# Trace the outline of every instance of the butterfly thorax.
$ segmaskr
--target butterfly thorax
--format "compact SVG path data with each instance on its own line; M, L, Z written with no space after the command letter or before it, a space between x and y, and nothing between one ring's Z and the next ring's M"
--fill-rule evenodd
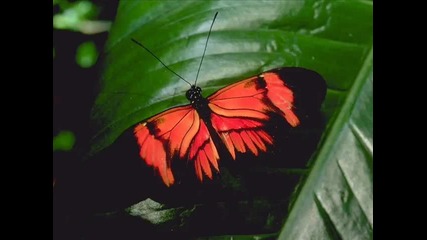
M186 97L190 102L193 107L197 110L204 107L207 103L207 100L202 96L201 92L202 92L201 88L194 85L192 85L190 89L186 91Z

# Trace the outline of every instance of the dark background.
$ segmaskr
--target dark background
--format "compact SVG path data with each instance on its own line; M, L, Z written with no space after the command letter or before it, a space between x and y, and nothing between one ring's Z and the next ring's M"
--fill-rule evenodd
M99 0L83 1L53 0L53 137L54 141L53 162L53 233L54 239L76 239L80 232L70 215L78 216L85 213L82 207L82 186L85 180L81 169L83 164L81 158L82 154L88 143L91 133L90 123L89 119L91 106L94 100L97 84L102 66L102 53L108 34L108 26L113 20L117 9L118 1L103 1ZM89 31L84 28L90 25L95 25ZM80 47L89 43L90 47L85 49ZM85 64L84 59L90 63ZM101 26L96 27L96 23Z

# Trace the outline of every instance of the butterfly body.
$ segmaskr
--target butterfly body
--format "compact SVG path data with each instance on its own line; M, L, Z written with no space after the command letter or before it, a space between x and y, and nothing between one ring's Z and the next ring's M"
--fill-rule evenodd
M186 97L190 102L191 105L198 113L205 122L208 118L209 112L208 104L208 100L202 96L202 90L199 86L192 85L190 89L186 91Z
M261 152L267 152L267 146L273 144L273 137L265 130L265 126L269 122L271 114L276 114L284 118L291 127L297 127L300 123L300 117L296 113L296 103L300 102L303 107L309 107L318 108L323 100L326 90L326 86L322 77L315 72L307 69L290 67L274 69L235 83L221 89L206 98L202 97L202 88L192 85L185 95L191 104L173 108L156 115L137 125L133 131L140 148L140 156L150 166L154 167L160 175L165 185L170 186L175 182L171 161L177 158L194 164L195 173L201 182L205 176L212 179L214 172L219 172L219 163L220 157L218 149L225 148L229 153L232 159L236 159L236 153L251 153L256 156ZM300 92L306 92L313 95L304 100L298 100L297 95L301 95ZM300 90L305 87L309 90Z

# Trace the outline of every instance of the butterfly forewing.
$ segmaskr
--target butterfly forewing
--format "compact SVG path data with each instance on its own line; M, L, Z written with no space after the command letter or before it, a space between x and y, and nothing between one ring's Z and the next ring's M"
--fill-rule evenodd
M174 179L171 168L171 160L176 154L183 158L193 142L195 136L200 130L200 118L195 110L189 105L185 106L174 108L152 117L146 121L137 125L134 130L140 150L140 156L148 165L153 167L158 171L164 182L168 186L174 183Z

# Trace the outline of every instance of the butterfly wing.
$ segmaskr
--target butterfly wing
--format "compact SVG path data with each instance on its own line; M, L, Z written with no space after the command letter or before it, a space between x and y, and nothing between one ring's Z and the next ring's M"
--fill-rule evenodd
M194 160L195 167L197 176L202 180L203 172L209 177L212 178L211 164L214 168L218 170L218 165L217 161L219 158L218 153L209 133L207 126L200 118L196 110L189 105L185 106L177 107L154 116L136 126L134 132L137 142L140 147L140 156L150 166L156 169L164 182L168 187L174 183L174 177L171 168L171 160L177 157L183 159L188 156L188 159Z
M269 119L270 113L275 113L280 115L293 127L300 125L300 120L296 113L296 96L302 97L301 89L308 88L312 89L308 91L314 96L306 96L312 100L304 100L305 105L315 105L319 106L325 96L326 86L322 77L316 72L301 68L279 68L265 72L261 74L228 86L220 90L208 97L209 102L209 106L212 111L211 116L212 125L226 146L234 160L237 152L245 153L248 150L257 156L260 151L266 151L266 145L273 144L273 139L263 128L265 124Z
M159 173L164 183L168 186L174 183L174 178L171 169L171 159L177 155L184 155L195 135L199 130L199 121L200 119L196 111L189 105L185 106L177 107L154 116L144 122L137 125L134 130L138 145L140 146L140 157L150 166L154 167ZM178 141L174 139L180 139Z

